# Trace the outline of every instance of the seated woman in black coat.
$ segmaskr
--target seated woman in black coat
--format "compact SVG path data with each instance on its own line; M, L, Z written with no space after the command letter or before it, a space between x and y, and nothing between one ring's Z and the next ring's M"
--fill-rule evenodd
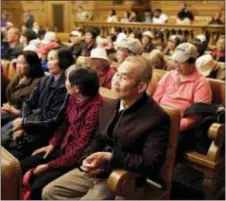
M14 119L20 115L21 111L22 104L25 98L31 93L33 89L37 86L40 79L44 74L43 69L42 71L41 63L36 53L32 51L24 51L17 57L17 61L14 63L16 67L16 72L17 74L15 78L11 81L10 82L6 90L6 95L7 101L4 101L1 110L1 120L2 126L10 120Z

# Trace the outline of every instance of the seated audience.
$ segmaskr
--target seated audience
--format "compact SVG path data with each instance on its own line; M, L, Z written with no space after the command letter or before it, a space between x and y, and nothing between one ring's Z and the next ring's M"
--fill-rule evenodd
M111 9L109 15L107 19L107 22L118 22L118 20L115 9Z
M150 9L146 9L144 15L144 22L147 23L151 23L152 21L152 14Z
M38 33L38 29L39 31L40 27L38 23L39 22L34 22L33 27L32 25L32 29L37 35Z
M26 50L28 45L30 44L30 41L37 39L37 34L31 29L26 29L26 31L22 34L20 40L20 44L24 47L22 48Z
M6 51L7 47L8 49L8 44L4 34L4 31L1 30L1 55L2 53L2 52Z
M97 37L99 33L98 34L98 30L93 27L94 28L89 28L91 29L86 30L85 35L85 44L83 48L82 55L82 56L86 56L86 57L90 56L91 50L95 48L96 48L97 44L96 43L96 37Z
M39 50L39 49L42 45L42 41L44 40L46 32L45 29L41 28L38 30L37 37L37 38L33 40L32 40L28 43L30 44L25 47L24 46L24 50L28 50L35 51L35 52Z
M206 50L208 46L208 42L206 36L202 34L198 35L194 38L200 40L203 45L205 49Z
M195 46L189 43L181 43L176 49L173 55L173 59L176 63L176 70L171 71L166 74L159 82L156 90L153 96L156 102L167 105L172 106L180 110L181 116L180 131L184 131L191 128L195 125L199 118L196 116L183 117L184 111L190 106L194 103L205 103L210 104L212 100L212 94L210 86L208 82L198 71L195 64L198 54L197 50Z
M220 19L222 18L222 14L220 11L218 12L214 15L209 23L209 25L224 25L224 22Z
M161 9L155 9L154 12L154 17L152 19L153 24L164 24L168 22L168 18L167 15L163 14Z
M110 90L111 86L111 82L112 78L115 73L115 69L114 68L110 68L109 58L107 56L107 52L102 48L96 48L91 51L91 57L90 55L91 61L91 66L96 72L98 76L99 80L99 85L102 87L109 88Z
M199 35L198 38L195 38L189 42L189 43L193 44L196 48L198 53L198 57L197 58L201 56L205 53L206 49L206 43L204 43L200 41L205 41L205 36L203 35ZM172 58L171 56L166 59L166 67L167 71L175 70L177 68L177 64L176 63Z
M114 47L114 43L116 40L116 36L115 34L111 34L109 35L108 35L106 40L104 41L102 41L102 43L101 47L102 47L106 50L108 57L110 60L111 61L115 62L117 61L116 54L116 49Z
M19 44L19 40L20 34L18 29L16 28L10 28L7 32L7 47L1 53L1 58L3 59L10 60L10 61L18 57L18 56L22 51L23 46Z
M27 28L31 29L33 26L35 19L33 15L32 15L30 10L28 9L26 9L24 15L24 23Z
M166 70L166 66L165 62L164 55L160 50L156 49L154 50L149 54L149 58L148 58L154 70L155 69ZM147 93L150 97L151 96L153 95L156 88L157 88L158 80L159 82L157 75L158 74L153 74L151 81L149 84L147 91Z
M138 39L132 38L126 38L128 39L124 39L117 43L116 41L115 45L117 49L116 57L118 62L121 63L128 57L134 55L141 55L143 52L143 47L141 43Z
M120 42L122 40L127 38L127 36L124 31L121 27L119 27L115 29L115 33L117 37L116 40L116 42Z
M82 200L91 199L95 200L114 199L116 195L109 188L106 182L109 175L113 170L120 168L140 174L139 178L140 184L145 184L146 178L156 178L164 162L168 145L170 119L164 111L152 98L147 96L145 92L152 75L152 69L148 60L141 56L131 56L118 67L117 78L114 83L114 89L118 95L119 99L105 104L100 111L99 118L99 127L97 135L92 140L90 145L83 154L80 160L80 167L72 170L50 183L43 189L42 196L43 199L80 199Z
M30 155L36 149L47 144L57 126L61 121L60 117L60 113L64 111L65 106L66 96L65 79L65 75L64 71L70 66L71 66L74 60L72 55L70 51L66 49L55 50L50 51L48 55L48 65L50 76L44 76L40 81L36 89L32 91L29 98L25 101L22 110L22 115L18 118L13 121L10 126L5 133L2 133L2 145L7 149L17 158L21 160Z
M203 43L202 43L200 39L196 38L195 38L189 42L194 45L196 48L198 52L198 57L202 56L202 54L203 56L206 50L206 45Z
M131 23L132 22L136 22L137 20L137 13L133 11L132 11L129 19Z
M156 45L152 44L152 40L154 37L154 36L151 31L146 31L142 34L142 38L141 41L144 49L145 50L143 51L148 53L157 48L154 46Z
M224 73L224 69L219 65L217 61L216 62L210 54L207 54L200 57L196 60L196 66L199 72L205 77L216 79L219 79L224 80L225 76Z
M9 79L4 75L3 70L1 65L1 105L6 102L7 102L6 91L7 87L9 83ZM1 117L2 119L2 114Z
M9 14L8 15L7 11L3 10L1 14L1 27L5 27L7 22L8 22Z
M184 4L183 2L182 7L177 14L177 18L176 23L179 24L187 24L187 25L191 24L194 20L194 16L190 9L185 2Z
M164 55L160 50L156 49L152 51L151 50L150 57L150 62L153 68L155 69L159 69L166 70Z
M172 56L174 51L178 45L182 42L179 36L175 35L171 35L169 39L166 47L163 52L165 56L166 55Z
M47 31L43 28L39 28L37 35L38 35L38 39L36 39L41 41L44 40L46 32Z
M37 53L38 53L40 57L48 54L49 51L54 48L58 48L59 46L59 45L57 41L56 33L55 32L47 31L45 35L38 50L37 49Z
M120 22L125 23L131 22L130 21L130 12L126 11L125 13L124 11L124 16L120 21Z
M87 21L91 20L92 16L92 13L88 12L90 11L84 10L85 9L81 6L80 5L76 11L76 20L79 21Z
M102 100L98 92L99 86L97 74L90 68L85 69L81 67L80 69L74 70L70 72L66 81L66 86L69 98L66 110L63 114L61 126L57 129L50 140L48 145L35 150L32 155L21 162L22 172L24 173L30 169L35 167L33 173L36 177L32 182L30 199L35 200L40 200L43 187L53 180L57 178L76 166L76 164L86 148L87 148L93 136L96 132L98 121L98 115Z
M15 78L9 84L7 88L6 93L7 101L2 103L4 103L1 109L1 124L2 126L9 121L10 121L16 118L16 117L20 116L22 105L25 99L29 96L32 91L38 84L40 79L44 74L44 73L42 69L40 60L35 52L31 51L23 51L18 57L16 63L16 72L17 74Z
M163 51L164 50L166 45L164 39L164 33L161 31L159 31L154 37L154 39L152 41L153 43L156 47L158 49L161 51Z
M78 56L79 57L82 53L83 47L84 45L82 41L82 33L78 31L72 31L69 36L70 37L70 41L72 45L70 48L69 48L73 55L76 60Z
M221 62L225 62L225 36L220 36L218 40L217 39L216 47L217 48L213 49L212 54L213 58L218 61Z

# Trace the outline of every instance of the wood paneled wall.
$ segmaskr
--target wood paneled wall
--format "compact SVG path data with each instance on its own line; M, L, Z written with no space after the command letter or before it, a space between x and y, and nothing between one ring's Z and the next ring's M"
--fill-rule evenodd
M17 27L23 23L23 15L24 9L30 9L35 18L38 23L48 27L52 28L53 24L52 15L52 8L51 10L53 4L63 4L65 8L64 21L65 28L65 32L69 31L74 27L75 15L77 8L81 5L87 10L93 13L93 20L101 20L105 21L109 13L109 10L113 8L116 10L119 18L123 17L123 11L129 11L133 6L135 1L123 1L122 4L116 4L111 1L32 1L34 0L26 1L11 1L4 0L2 3L2 10L6 10L10 15L10 19ZM196 15L201 16L211 16L215 13L221 9L224 9L224 1L184 1L189 5ZM166 14L175 16L182 2L183 1L150 1L150 6L152 9L157 8L161 8ZM138 5L138 7L142 7L142 5ZM149 6L143 6L146 8Z

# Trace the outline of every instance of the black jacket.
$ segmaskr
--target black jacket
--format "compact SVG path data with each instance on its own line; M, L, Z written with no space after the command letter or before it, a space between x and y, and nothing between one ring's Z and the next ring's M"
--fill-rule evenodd
M169 117L157 103L151 98L150 98L145 94L142 98L135 103L129 108L124 111L119 118L118 122L115 124L115 120L118 110L120 104L120 100L113 101L104 105L99 114L99 133L93 140L85 152L80 162L89 155L98 151L108 151L114 153L111 162L104 167L105 171L102 175L98 176L102 178L106 178L112 170L119 168L138 173L145 177L153 177L157 176L163 164L168 146L169 129L170 121ZM112 124L114 124L113 128L112 130Z
M83 49L85 44L82 42L79 43L74 45L72 45L69 49L72 53L74 57L75 58L76 58L80 56L81 56Z
M57 126L60 121L60 114L64 111L67 100L67 92L65 86L65 75L63 75L55 82L53 76L46 76L42 78L39 83L37 88L32 92L29 98L25 101L22 109L23 127L28 135L37 136L37 138L42 138L45 142L50 138Z
M200 119L196 126L194 127L192 131L192 135L194 136L194 143L195 149L197 152L206 154L209 148L211 141L208 136L208 132L209 128L212 124L217 122L220 123L224 123L225 121L225 110L223 106L219 105L211 105L203 103L195 103L185 110L184 115L185 117L191 115L197 115L201 118Z
M10 61L17 58L22 52L23 51L23 47L19 44L18 44L13 48L10 47L8 43L7 43L5 48L1 53L1 58L3 59L10 60Z

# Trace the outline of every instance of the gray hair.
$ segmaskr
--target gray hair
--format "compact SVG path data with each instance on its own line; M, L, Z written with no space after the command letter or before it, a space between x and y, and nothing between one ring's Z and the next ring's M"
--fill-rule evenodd
M139 70L137 72L137 81L142 82L148 83L150 82L152 78L153 68L149 60L142 56L137 55L135 56L130 56L126 58L127 63L128 62L135 63L139 65Z

